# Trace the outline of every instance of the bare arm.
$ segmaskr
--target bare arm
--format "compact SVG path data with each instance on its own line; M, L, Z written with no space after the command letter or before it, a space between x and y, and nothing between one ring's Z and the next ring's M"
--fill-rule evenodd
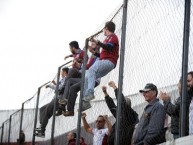
M107 125L108 131L108 136L110 134L112 127L112 125L110 121L108 120L108 116L106 115L105 114L104 118Z
M86 131L87 132L92 134L92 129L89 125L86 119L86 113L82 113L82 119L83 125Z

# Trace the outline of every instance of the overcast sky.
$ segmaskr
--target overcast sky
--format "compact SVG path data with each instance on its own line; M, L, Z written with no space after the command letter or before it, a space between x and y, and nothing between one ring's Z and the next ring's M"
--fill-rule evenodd
M0 0L0 65L1 69L0 74L0 110L21 108L22 101L23 102L34 95L38 87L53 78L57 71L58 66L64 63L64 56L70 53L68 45L71 40L76 40L80 43L80 47L83 48L85 38L93 34L95 31L106 19L122 2L122 0L67 0Z

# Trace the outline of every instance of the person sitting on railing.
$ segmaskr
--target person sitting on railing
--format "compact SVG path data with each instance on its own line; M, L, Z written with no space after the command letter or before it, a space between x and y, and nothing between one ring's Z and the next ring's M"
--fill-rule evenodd
M74 116L74 108L77 96L78 96L78 92L80 91L81 87L81 78L70 78L66 84L65 88L65 92L63 96L67 102L67 109L66 113L64 110L63 115L66 116ZM91 55L86 66L86 69L89 69L91 65L92 66L99 58L99 54L100 56L99 51L100 47L97 46L95 42L92 42L88 49L91 54ZM100 81L100 79L97 79L95 82L95 87L99 85Z
M144 109L144 111L141 117L136 129L133 137L134 145L154 145L162 143L166 141L165 138L165 131L164 127L166 115L164 108L164 107L159 101L157 98L158 91L156 86L154 84L150 83L148 83L143 90L138 91L141 93L142 93L145 99L148 103L148 104Z
M35 129L36 133L34 134L39 137L45 137L45 133L46 127L50 118L52 117L53 113L54 106L55 102L55 95L51 102L41 107L39 113L40 111L39 119L40 123L40 127ZM64 68L62 68L61 74L61 78L59 82L59 88L62 87L64 82L65 82L65 78L67 77L69 69L66 67ZM53 84L50 84L46 86L46 88L50 88L54 90L56 90L56 85L55 81L52 81ZM56 116L58 116L62 114L61 110L59 110L59 105L57 100L56 107L56 111L57 109Z
M76 133L72 132L69 132L67 135L67 137L68 145L76 145Z
M99 41L94 39L95 38L90 38L91 43L92 42L96 42L102 49L101 53L100 54L100 60L99 60L86 71L85 80L84 90L84 94L82 110L83 111L87 109L91 108L90 100L94 99L94 92L95 80L98 80L96 79L101 78L108 74L109 72L115 68L119 55L119 43L118 38L114 32L115 30L115 24L111 21L108 22L107 21L103 30L104 34L106 37L103 43Z
M106 114L105 116L99 115L96 121L96 128L94 128L90 127L90 126L87 121L86 118L86 113L82 113L82 118L83 126L86 131L87 132L94 135L93 138L93 145L103 145L102 142L103 144L103 139L107 139L105 137L107 134L108 136L111 131L112 125L108 119L108 117ZM105 128L105 123L107 126L107 128Z
M118 116L121 118L120 125L120 130L119 135L120 133L119 144L122 145L127 145L131 144L131 142L133 134L135 127L135 125L139 122L138 118L138 114L131 108L131 101L130 99L126 97L125 98L123 94L121 95L122 99L121 114ZM112 98L108 95L107 91L107 87L103 85L102 90L105 96L105 100L108 107L111 112L116 119L116 115L117 107L114 102ZM109 135L108 140L108 145L114 145L115 133L115 124L114 124ZM114 89L116 98L118 99L118 89L114 82L112 81L110 81L108 85Z
M176 139L180 137L179 134L180 115L180 112L181 96L182 95L181 92L182 91L181 84L181 78L178 84L178 88L180 97L177 98L174 104L171 103L171 97L167 94L163 92L161 92L160 97L163 101L164 105L164 108L166 112L170 117L171 115L171 133L173 134L173 138ZM192 119L190 118L189 117L189 109L190 105L193 95L193 72L189 72L187 76L187 92L186 111L187 115L186 113L187 120L186 118L186 128L185 135L189 135L189 119Z
M65 88L66 84L70 78L81 78L81 68L84 58L84 51L79 48L79 45L77 41L71 41L69 44L70 50L72 54L65 57L64 59L68 58L69 57L73 57L72 68L69 70L68 77L66 77L66 80L62 87L58 90L59 95L58 99L59 97L59 102L60 106L58 106L62 109L66 108L65 107L66 102L67 102L65 98L66 94L64 94L68 92L68 91L66 87ZM87 57L88 59L88 56Z

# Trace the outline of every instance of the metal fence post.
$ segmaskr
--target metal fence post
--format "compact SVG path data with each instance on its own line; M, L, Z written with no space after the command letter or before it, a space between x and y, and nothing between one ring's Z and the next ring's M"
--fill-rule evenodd
M191 0L185 0L185 4L184 21L184 26L183 43L183 47L182 64L182 92L180 112L181 116L180 121L180 137L182 137L186 135L186 130L187 126L186 121L187 118L186 114L187 108L188 107L186 101L187 103L187 80L188 62L189 45L189 41L190 25L190 18Z
M22 103L21 113L20 122L19 135L19 142L21 139L21 133L23 120L23 113L24 107L24 103ZM20 145L20 143L18 144Z
M12 116L13 115L10 115L9 124L9 128L8 141L8 145L10 145L10 140L11 128Z
M124 64L125 48L126 31L127 17L127 6L128 0L124 0L123 11L122 28L121 41L120 58L119 72L118 89L117 105L116 120L116 127L115 142L114 140L115 144L115 145L119 145L120 143L120 133L119 135L120 129L120 123L122 118L121 115L121 109L122 101L123 101L121 96L122 94L123 77L124 69Z
M84 57L83 66L81 78L81 88L79 102L79 108L78 115L77 128L77 132L76 145L79 145L80 143L80 139L81 123L81 118L82 102L84 89L85 75L86 68L87 58L87 53L88 43L88 39L86 39L85 42Z
M57 78L56 90L56 94L54 99L54 103L53 116L52 122L51 137L51 145L54 145L54 137L55 123L55 117L56 107L58 95L59 83L60 75L60 71L62 67L72 62L73 61L70 61L58 67Z
M1 140L1 145L3 145L3 140L4 128L4 123L2 123L2 127Z
M38 110L39 104L39 100L41 88L50 82L50 81L44 84L38 88L37 97L36 104L35 115L34 122L34 126L32 140L32 145L35 145L35 131L37 123Z

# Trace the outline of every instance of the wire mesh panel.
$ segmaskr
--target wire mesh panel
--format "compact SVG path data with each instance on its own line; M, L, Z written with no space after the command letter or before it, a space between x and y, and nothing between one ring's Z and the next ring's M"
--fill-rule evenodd
M9 120L8 120L4 122L4 126L3 135L3 143L8 143L9 127Z
M26 142L31 142L32 137L33 133L34 118L35 114L35 108L34 110L36 103L36 95L38 94L35 94L32 98L24 103L23 118L22 125L22 129L25 135L25 138Z
M12 115L11 121L11 125L10 138L10 143L13 143L18 141L16 140L20 138L19 137L20 123L21 111L19 111L15 113Z

